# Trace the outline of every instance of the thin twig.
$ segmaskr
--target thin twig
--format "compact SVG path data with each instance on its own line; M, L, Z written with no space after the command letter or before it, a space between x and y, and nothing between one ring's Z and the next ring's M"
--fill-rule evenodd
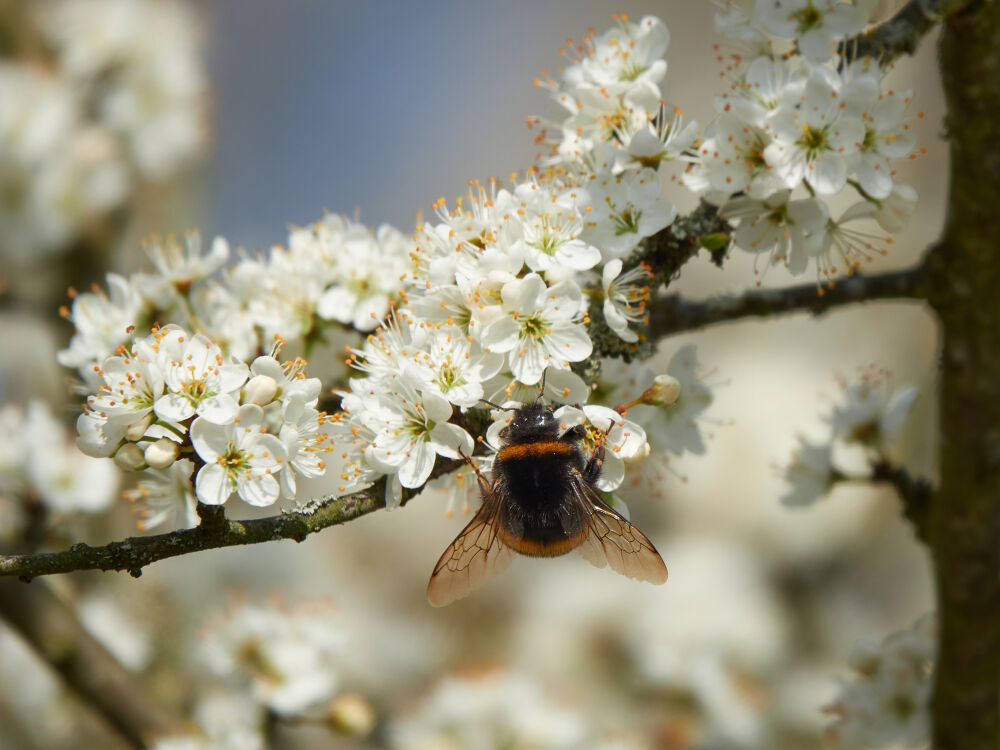
M870 276L857 274L838 281L833 287L820 290L813 284L777 289L753 290L737 295L714 297L704 301L687 301L676 295L667 296L657 300L651 307L648 335L651 340L678 333L697 330L713 325L753 317L773 316L785 313L804 312L820 315L837 306L883 299L906 298L918 298L922 297L923 277L922 267Z
M903 54L912 55L922 37L941 21L947 11L944 0L909 0L897 13L868 32L841 44L841 51L852 59L872 58L886 64Z
M871 481L890 484L894 487L903 505L904 513L913 525L919 538L927 542L927 517L934 490L930 481L922 477L914 477L904 468L883 460L872 467Z

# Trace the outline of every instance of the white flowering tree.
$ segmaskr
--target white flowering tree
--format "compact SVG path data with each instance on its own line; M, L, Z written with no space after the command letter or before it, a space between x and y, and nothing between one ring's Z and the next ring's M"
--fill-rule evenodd
M126 276L108 272L103 288L76 295L66 311L73 337L58 356L85 396L75 449L66 451L62 483L30 468L54 438L31 440L32 411L3 411L6 473L23 493L77 508L106 504L87 495L87 474L117 468L137 475L129 492L149 533L97 546L77 543L46 553L24 546L0 557L0 575L23 579L82 570L124 570L137 577L157 560L213 549L306 536L408 501L433 481L462 503L476 502L477 485L464 474L467 459L487 472L510 409L542 392L565 426L583 425L588 446L604 438L609 449L598 486L610 500L649 452L705 452L697 420L712 399L691 346L682 348L661 374L642 365L665 337L729 321L892 298L923 299L940 320L941 467L938 481L893 459L891 443L909 416L916 389L891 389L879 370L845 383L824 440L802 440L785 472L788 505L812 505L842 482L888 483L935 561L939 611L852 664L858 675L835 702L833 734L846 748L931 740L940 750L993 748L1000 737L1000 306L995 304L1000 162L992 119L1000 110L1000 68L994 63L1000 11L994 3L912 0L881 22L863 0L762 0L724 3L716 24L741 50L732 85L716 93L716 118L702 129L665 105L667 25L657 17L619 18L608 32L588 34L566 67L537 81L554 99L553 115L528 118L540 150L537 164L506 181L471 182L468 194L451 205L442 198L412 233L329 213L265 255L233 254L223 238L207 243L196 234L149 241L150 270ZM5 179L31 188L0 206L10 257L63 251L93 218L114 216L134 179L152 179L195 146L197 129L169 112L197 94L199 76L188 71L158 80L153 41L110 33L131 23L125 4L107 3L120 17L98 46L76 43L94 35L85 3L68 0L22 22L37 31L14 56L43 55L67 80L7 61L0 70L0 100L12 102L22 88L40 92L22 112L0 104ZM218 680L240 682L272 718L294 716L336 690L336 670L314 667L346 659L343 641L325 632L312 611L268 612L241 603L211 629L207 661ZM911 95L884 83L889 66L938 25L952 159L948 227L918 267L878 274L862 271L921 206L914 188L897 180L895 164L920 152L910 131ZM441 685L428 704L433 720L400 722L391 741L409 748L455 722L453 694L479 695L472 714L550 747L579 747L580 732L531 696L536 688L512 678ZM101 649L94 644L65 674L134 745L177 731L177 720L133 685L108 692L94 680ZM690 301L670 288L689 263L724 264L734 253L753 253L762 265L809 279L805 284ZM55 627L88 644L87 635L37 586L0 587L0 613L46 651ZM157 747L255 747L259 713L231 726L198 718L207 745L164 739ZM348 341L345 366L321 364L309 378L303 356L337 335ZM368 726L368 705L344 695L331 714L343 726ZM57 88L74 77L86 79L98 101L85 107ZM156 112L143 115L132 85L160 92ZM240 521L239 504L281 508L276 514ZM72 171L58 186L31 177L56 168ZM684 214L674 206L683 190L700 201Z

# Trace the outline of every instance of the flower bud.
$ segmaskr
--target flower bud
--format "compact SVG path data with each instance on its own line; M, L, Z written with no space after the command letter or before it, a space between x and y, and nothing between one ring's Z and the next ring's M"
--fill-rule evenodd
M164 469L172 465L179 455L179 445L174 441L167 438L162 438L147 445L145 449L145 460L149 467L156 469Z
M351 694L342 694L332 699L329 705L328 723L330 727L336 731L355 737L360 737L369 734L375 726L376 718L374 711L369 703L362 697Z
M272 401L277 393L278 386L275 379L266 375L256 375L248 381L244 389L243 404L253 403L262 406L266 405Z
M144 435L153 420L154 416L151 412L128 426L125 431L124 436L127 441L138 442Z
M140 470L146 466L145 458L142 450L136 443L127 442L118 449L114 456L115 463L122 469L126 471L136 471Z
M679 381L675 378L666 374L660 374L655 377L653 384L644 394L644 401L649 404L660 406L673 404L679 398L681 387Z

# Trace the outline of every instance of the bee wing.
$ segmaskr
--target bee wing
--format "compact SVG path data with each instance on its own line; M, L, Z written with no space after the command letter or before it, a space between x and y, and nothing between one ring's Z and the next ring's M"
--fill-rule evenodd
M430 578L427 589L427 599L432 606L439 607L466 596L483 582L486 577L500 573L508 567L514 555L513 551L503 543L497 531L498 516L501 494L495 484L478 512L440 557Z
M579 548L584 558L596 567L608 565L617 572L628 577L656 584L663 584L667 578L667 569L660 555L647 537L619 514L603 503L596 491L580 477L575 477L571 483L572 494L582 507L586 518L587 533Z

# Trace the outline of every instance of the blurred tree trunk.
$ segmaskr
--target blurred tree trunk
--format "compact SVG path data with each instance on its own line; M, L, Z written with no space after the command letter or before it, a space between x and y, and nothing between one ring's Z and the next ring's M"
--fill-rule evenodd
M996 750L1000 745L1000 126L1000 4L995 0L977 0L945 20L940 46L941 69L948 110L946 125L951 154L950 195L945 235L927 260L927 296L940 318L942 339L940 412L942 437L941 482L928 516L928 538L935 560L941 632L934 704L934 747L938 750Z

